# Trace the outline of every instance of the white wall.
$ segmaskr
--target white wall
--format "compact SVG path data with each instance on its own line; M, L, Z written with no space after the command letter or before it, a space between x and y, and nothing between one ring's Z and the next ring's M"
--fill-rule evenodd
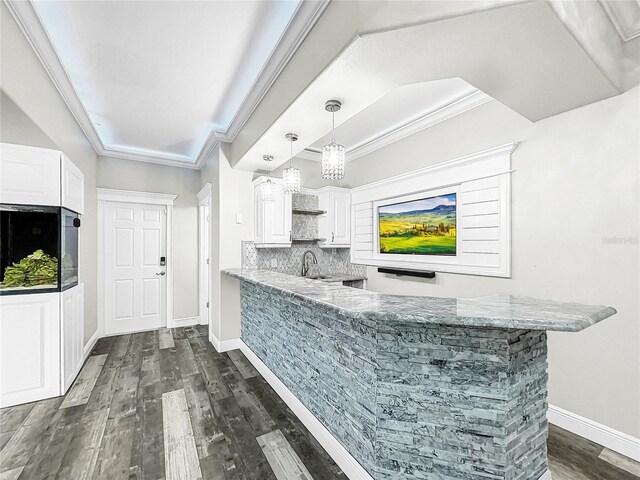
M45 71L41 63L5 5L0 3L0 45L0 87L4 94L1 99L2 130L0 134L2 141L62 150L83 171L85 182L85 210L80 231L80 249L79 253L80 281L85 282L85 316L84 334L86 343L97 330L97 261L95 253L97 236L96 167L96 154ZM7 96L12 102L4 102Z
M173 194L178 196L174 202L173 221L174 319L180 319L198 316L198 219L197 200L196 195L200 189L200 172L196 170L131 161L112 158L98 157L97 186L103 188Z
M231 283L227 277L220 274L220 270L228 268L239 268L241 264L241 241L253 239L253 196L252 173L233 169L229 162L230 144L222 144L217 147L208 160L202 170L201 186L210 181L213 189L211 211L211 292L210 302L212 310L211 334L221 341L239 338L240 330L239 304L237 294L237 281ZM241 224L237 222L237 214L242 216Z
M580 333L551 333L549 337L549 400L552 404L633 436L640 437L640 249L638 242L640 231L640 95L638 87L626 93L531 124L494 101L349 163L345 182L355 186L451 159L515 140L522 142L513 155L512 212L512 279L505 279L438 273L435 280L411 280L378 274L375 268L368 268L369 289L404 295L473 296L503 292L571 302L611 305L619 311L617 315Z

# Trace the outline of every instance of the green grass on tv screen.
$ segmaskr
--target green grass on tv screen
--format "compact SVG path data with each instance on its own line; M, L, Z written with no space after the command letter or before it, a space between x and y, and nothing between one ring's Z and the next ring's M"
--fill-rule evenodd
M397 254L442 255L456 255L456 193L379 207L379 229L380 253Z

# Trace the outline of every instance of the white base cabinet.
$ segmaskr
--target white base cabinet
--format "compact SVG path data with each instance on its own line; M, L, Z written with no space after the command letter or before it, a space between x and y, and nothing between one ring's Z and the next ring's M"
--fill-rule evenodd
M44 294L4 296L0 298L1 319L0 317L0 407L5 407L52 397L60 395L60 293L46 293Z
M83 364L84 336L84 284L80 284L65 291L60 294L61 344L62 348L61 357L61 392L65 393L74 381Z
M36 294L0 296L0 408L36 401L65 394L75 379L84 361L84 285L80 284L63 292Z

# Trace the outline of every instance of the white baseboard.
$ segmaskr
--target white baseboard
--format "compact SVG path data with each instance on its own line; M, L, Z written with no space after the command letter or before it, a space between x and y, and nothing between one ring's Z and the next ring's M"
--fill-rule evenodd
M568 411L549 404L547 415L548 422L594 442L618 453L634 460L640 462L640 439L631 436Z
M168 324L168 328L175 328L191 326L200 324L200 316L195 316L193 317L175 318L171 320Z
M220 353L233 350L240 349L242 342L239 338L228 340L220 341L214 334L210 333L210 340L216 351Z
M371 476L327 429L259 358L242 340L238 339L233 341L238 343L241 350L247 358L300 420L322 446L350 480L373 480Z
M100 337L99 332L97 329L96 331L92 336L87 342L84 347L83 352L83 363L87 358L97 342Z

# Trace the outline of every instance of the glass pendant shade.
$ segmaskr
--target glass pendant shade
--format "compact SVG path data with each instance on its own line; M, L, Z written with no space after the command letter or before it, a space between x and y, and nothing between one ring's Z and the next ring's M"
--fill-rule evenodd
M275 201L275 183L269 179L264 183L263 182L262 186L261 194L263 201Z
M345 172L345 148L334 141L323 147L322 158L322 178L331 180L335 180L344 178Z
M335 138L335 113L341 109L341 102L337 100L328 100L325 104L325 110L332 114L332 140L330 144L324 146L322 153L322 161L321 174L322 178L330 180L338 180L344 178L345 174L345 169L346 155L344 146L336 143Z
M301 185L301 174L300 170L291 166L283 170L284 192L287 194L296 194L300 193Z

